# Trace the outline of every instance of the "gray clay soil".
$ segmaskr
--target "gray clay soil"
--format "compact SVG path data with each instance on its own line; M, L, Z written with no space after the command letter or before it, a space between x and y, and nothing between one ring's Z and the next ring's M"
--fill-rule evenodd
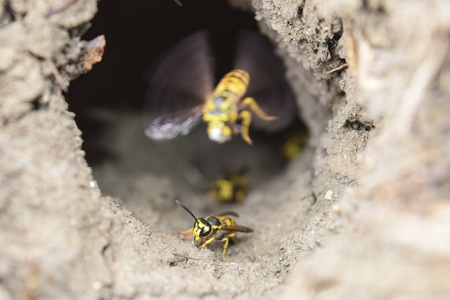
M92 167L87 164L82 149L83 139L63 95L71 80L88 71L101 59L105 42L102 36L87 42L81 36L97 12L96 0L9 0L0 0L0 299L385 299L450 299L450 120L450 2L443 0L424 1L354 0L274 0L230 1L230 5L252 11L262 32L273 41L287 68L287 77L296 95L300 116L308 127L310 138L300 157L283 167L279 166L276 149L257 139L252 149L237 138L227 145L210 145L201 126L188 135L166 143L151 143L142 133L141 115L117 110L92 110L91 115L108 128L96 142L112 154ZM183 240L173 233L191 226L193 219L172 201L180 198L198 217L225 210L205 196L203 177L199 173L213 174L224 164L228 164L227 155L233 157L232 164L248 163L252 176L250 192L244 204L225 208L239 212L238 222L255 230L252 234L240 235L240 243L229 247L226 262L221 261L221 244L198 251L191 239ZM202 164L206 155L216 155L216 165Z

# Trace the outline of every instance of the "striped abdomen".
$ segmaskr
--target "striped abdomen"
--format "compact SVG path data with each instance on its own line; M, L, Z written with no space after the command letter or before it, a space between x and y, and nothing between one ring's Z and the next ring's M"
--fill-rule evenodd
M249 75L246 71L237 69L226 74L217 86L212 97L213 99L217 98L222 97L226 99L231 98L230 100L236 104L245 93L249 84L250 79Z

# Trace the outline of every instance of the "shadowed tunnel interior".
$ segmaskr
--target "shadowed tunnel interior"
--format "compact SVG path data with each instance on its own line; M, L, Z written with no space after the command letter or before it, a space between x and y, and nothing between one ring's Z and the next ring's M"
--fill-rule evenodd
M297 117L280 131L268 133L251 129L250 133L255 145L249 146L237 135L228 143L220 145L208 140L205 126L201 125L186 136L158 143L144 138L144 117L146 104L144 100L148 82L148 70L155 69L170 49L180 41L194 33L206 29L209 35L215 61L214 84L233 67L237 31L244 29L257 32L258 28L253 14L227 6L226 1L184 1L182 8L174 2L165 0L156 2L138 1L128 3L99 1L99 12L86 35L87 39L105 33L107 44L103 60L90 72L73 83L67 96L71 111L76 112L76 120L83 134L86 157L103 192L109 195L121 197L131 210L132 205L129 201L129 187L122 188L115 180L124 175L120 168L125 168L132 173L135 165L127 160L127 155L133 156L133 152L142 151L142 146L160 150L142 157L136 169L170 178L179 177L193 190L200 195L211 197L211 182L229 174L242 173L248 177L250 191L278 174L306 141L306 127ZM174 166L174 158L191 166L193 171L181 175ZM125 130L129 124L133 124L126 135L134 135L139 141L132 144L121 138L117 130ZM146 168L144 160L160 160L160 164L150 164ZM114 144L128 143L127 147L116 151ZM178 183L173 185L174 197L179 195ZM251 53L246 56L255 56L259 53ZM186 76L187 83L193 79ZM121 118L126 114L126 119Z

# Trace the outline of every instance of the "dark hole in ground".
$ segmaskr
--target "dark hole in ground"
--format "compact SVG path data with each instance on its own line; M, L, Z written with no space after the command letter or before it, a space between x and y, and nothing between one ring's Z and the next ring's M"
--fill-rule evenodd
M107 44L102 62L95 66L93 70L73 83L67 96L71 111L76 112L76 121L82 132L87 161L92 167L103 193L121 198L133 212L131 196L139 180L134 179L147 174L170 178L173 184L162 187L158 197L171 206L174 198L184 197L183 190L178 188L179 180L187 182L187 186L200 195L206 195L209 183L228 171L248 170L250 190L262 185L283 170L288 161L282 154L283 146L290 138L307 135L306 126L298 119L284 130L270 134L251 130L250 134L255 144L249 147L238 135L232 141L221 145L213 143L207 138L205 125L201 125L186 136L162 143L156 143L144 137L142 121L146 83L143 78L148 67L173 45L190 34L202 29L208 29L212 36L232 36L238 28L258 30L252 14L230 8L224 1L183 1L183 7L178 6L174 1L165 1L99 2L99 11L85 37L89 39L103 33L106 37ZM222 57L216 75L227 73L232 58L226 53L215 52ZM219 50L233 47L229 39L213 41ZM168 204L152 206L158 210L167 208ZM186 173L186 164L192 170ZM153 202L151 198L140 200Z

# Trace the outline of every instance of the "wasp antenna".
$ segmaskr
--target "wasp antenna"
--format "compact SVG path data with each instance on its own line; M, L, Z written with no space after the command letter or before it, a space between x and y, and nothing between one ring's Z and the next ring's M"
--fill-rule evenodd
M176 203L183 208L196 220L197 220L197 219L191 211L183 204L179 201L177 200L175 200Z

